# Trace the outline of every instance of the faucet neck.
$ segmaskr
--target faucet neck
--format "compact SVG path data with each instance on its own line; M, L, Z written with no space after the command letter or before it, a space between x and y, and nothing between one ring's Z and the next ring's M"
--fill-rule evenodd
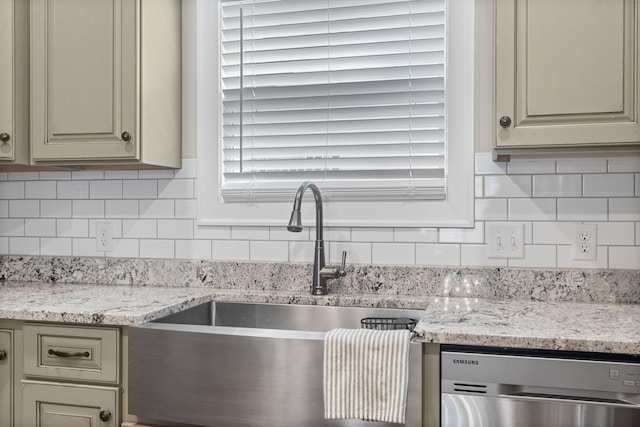
M320 191L316 185L309 181L304 181L299 187L295 195L293 210L297 212L301 210L302 199L304 194L307 189L310 189L313 194L315 200L316 220L316 241L323 241L323 210L322 197Z

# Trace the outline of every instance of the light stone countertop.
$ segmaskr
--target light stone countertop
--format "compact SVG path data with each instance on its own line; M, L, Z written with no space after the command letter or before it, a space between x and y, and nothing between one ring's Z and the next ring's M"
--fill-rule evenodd
M247 302L384 307L425 309L425 314L416 327L419 341L446 344L456 344L635 354L640 354L640 304L608 304L561 302L538 302L515 299L484 299L448 297L413 297L369 294L359 295L331 294L325 297L315 297L305 292L214 289L210 287L155 287L120 285L58 284L26 282L0 282L0 319L128 326L141 325L161 317L213 300Z
M425 315L417 325L415 331L423 342L503 347L631 354L640 355L640 304L616 304L561 302L541 302L512 299L484 299L451 297L447 298L431 297Z

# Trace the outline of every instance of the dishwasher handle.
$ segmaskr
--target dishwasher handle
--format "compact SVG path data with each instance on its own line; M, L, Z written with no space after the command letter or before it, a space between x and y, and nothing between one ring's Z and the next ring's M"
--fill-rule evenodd
M565 395L528 392L512 392L514 393L502 394L498 397L513 399L531 400L530 401L569 403L598 404L619 407L632 408L636 407L640 408L640 403L633 402L616 398L587 396Z

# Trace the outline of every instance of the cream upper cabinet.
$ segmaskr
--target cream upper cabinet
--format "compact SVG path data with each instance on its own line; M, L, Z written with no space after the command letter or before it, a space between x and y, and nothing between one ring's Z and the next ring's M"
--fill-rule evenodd
M36 164L63 165L106 165L179 167L181 155L181 7L179 0L31 0L31 140L32 158Z
M631 145L640 143L640 96L639 81L640 57L639 40L640 0L586 0L578 1L536 0L495 0L495 112L495 148L524 147L556 147Z
M28 30L29 16L28 2L21 0L0 0L0 166L29 165L29 64L28 60L29 38Z

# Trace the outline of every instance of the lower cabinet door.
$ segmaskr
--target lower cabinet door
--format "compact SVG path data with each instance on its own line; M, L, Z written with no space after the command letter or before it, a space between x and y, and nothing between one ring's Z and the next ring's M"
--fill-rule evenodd
M0 427L9 427L13 426L12 421L12 416L13 412L12 401L13 384L12 377L13 370L12 367L13 363L11 350L12 346L12 332L8 330L4 330L0 329Z
M23 381L23 405L22 412L24 425L38 427L117 427L119 419L119 389L110 387L100 387L32 381Z

